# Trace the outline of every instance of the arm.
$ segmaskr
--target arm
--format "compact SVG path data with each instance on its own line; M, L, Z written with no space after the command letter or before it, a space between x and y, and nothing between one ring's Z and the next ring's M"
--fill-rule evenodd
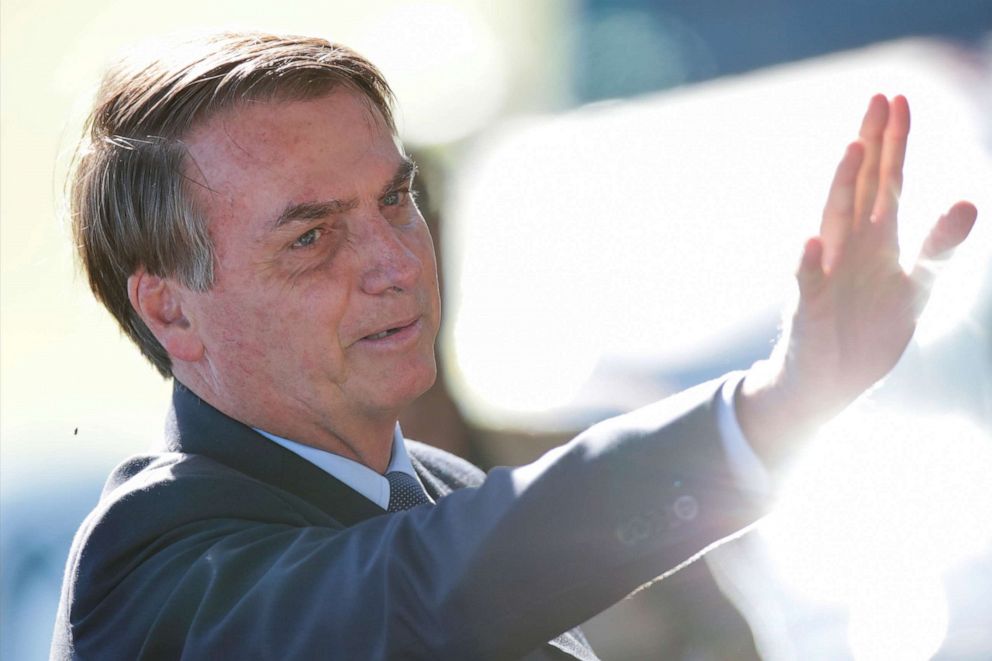
M909 275L899 265L897 212L910 119L905 97L886 98L880 95L872 98L862 124L858 141L849 145L837 169L823 213L820 235L806 241L797 275L800 297L789 327L770 358L751 368L737 396L737 411L742 428L756 451L770 466L778 465L797 440L853 401L892 369L911 339L933 283L933 262L946 259L970 232L978 212L969 202L958 202L936 222Z

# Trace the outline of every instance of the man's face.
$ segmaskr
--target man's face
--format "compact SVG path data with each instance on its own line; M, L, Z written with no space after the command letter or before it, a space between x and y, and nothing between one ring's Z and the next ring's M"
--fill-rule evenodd
M195 200L207 218L216 253L215 285L206 293L187 292L184 310L205 349L198 370L218 408L246 423L305 442L324 431L347 438L366 420L391 417L430 386L435 376L434 341L439 325L440 306L434 252L428 229L411 196L412 164L400 151L381 116L357 93L341 88L315 101L248 103L209 119L186 136L191 160L186 172L196 184Z

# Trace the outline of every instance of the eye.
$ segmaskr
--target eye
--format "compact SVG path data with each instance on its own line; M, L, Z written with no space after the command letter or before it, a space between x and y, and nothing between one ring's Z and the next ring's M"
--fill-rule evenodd
M399 206L405 204L410 199L414 197L414 194L408 189L400 189L389 193L382 198L381 197L380 203L384 206Z
M315 227L304 233L296 239L290 247L294 249L299 249L311 247L322 236L324 229L317 227Z

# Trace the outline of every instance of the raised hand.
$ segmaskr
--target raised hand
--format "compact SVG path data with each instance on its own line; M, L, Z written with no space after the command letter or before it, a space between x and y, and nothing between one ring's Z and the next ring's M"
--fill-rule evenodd
M790 327L770 359L750 370L736 402L738 415L747 438L766 459L774 461L788 439L833 415L887 374L897 362L911 339L933 283L933 263L947 258L968 235L978 214L969 202L958 202L934 225L909 275L900 267L897 214L910 118L907 100L899 95L890 101L879 94L871 99L857 141L849 145L838 167L827 198L819 235L806 241L797 277L801 296Z

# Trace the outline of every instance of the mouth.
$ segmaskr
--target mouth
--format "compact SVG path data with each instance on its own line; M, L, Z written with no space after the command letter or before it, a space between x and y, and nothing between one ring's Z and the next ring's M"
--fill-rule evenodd
M383 339L396 333L401 331L401 327L391 328L384 331L367 336L362 339L368 340L376 340Z
M401 322L396 325L360 338L365 342L381 342L384 340L398 336L404 337L414 333L419 326L420 318L418 317L408 321Z

